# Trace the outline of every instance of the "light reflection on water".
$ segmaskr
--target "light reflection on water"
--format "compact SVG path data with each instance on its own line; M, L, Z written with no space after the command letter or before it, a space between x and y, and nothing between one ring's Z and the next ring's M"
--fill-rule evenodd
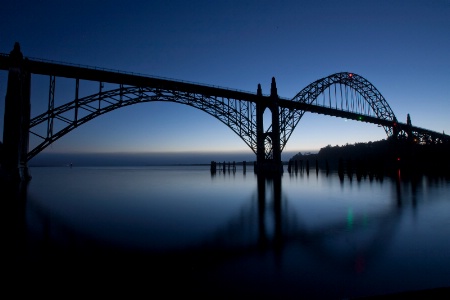
M450 225L450 180L422 176L414 179L395 178L373 179L339 178L335 173L284 173L281 179L258 180L252 170L210 174L209 167L179 167L102 168L31 168L33 177L28 187L26 220L31 242L37 249L44 239L69 247L87 247L93 242L115 248L125 248L150 253L165 251L218 251L232 254L225 264L219 262L207 273L210 281L227 281L227 292L255 289L263 293L285 293L344 297L385 293L406 290L450 286L450 243L448 237Z

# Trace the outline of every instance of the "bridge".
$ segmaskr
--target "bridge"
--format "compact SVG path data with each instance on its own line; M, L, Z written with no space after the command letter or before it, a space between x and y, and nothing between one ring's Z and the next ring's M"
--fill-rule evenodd
M295 128L305 112L322 114L375 124L384 128L389 139L405 139L415 144L450 143L450 136L420 127L412 126L409 116L406 123L399 122L388 103L377 89L367 80L360 75L349 72L340 72L317 80L303 89L292 99L283 98L278 96L275 78L272 78L270 95L263 95L260 83L255 93L193 83L105 69L28 58L24 58L17 42L9 54L0 54L0 69L8 72L8 84L6 97L3 139L3 165L7 172L22 180L28 179L28 161L54 142L83 124L101 115L119 108L139 103L158 101L173 102L190 106L201 110L218 119L236 133L250 148L256 155L256 172L279 173L283 171L281 159L281 154ZM48 110L36 116L31 117L31 75L49 75ZM55 90L57 77L74 79L74 93L73 100L55 108ZM80 84L83 80L98 85L98 92L80 98ZM266 110L271 112L271 125L264 127L263 117ZM35 136L41 141L30 150L30 134ZM109 89L104 89L104 83L115 86Z

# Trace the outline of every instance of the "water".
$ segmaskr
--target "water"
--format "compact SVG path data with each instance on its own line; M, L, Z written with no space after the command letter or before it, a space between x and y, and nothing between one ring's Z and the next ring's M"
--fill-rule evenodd
M290 174L285 172L281 179L258 179L252 170L210 174L208 166L175 166L171 167L116 167L30 168L33 178L27 186L23 211L19 218L13 257L17 279L27 285L54 290L57 283L79 290L102 287L102 293L127 286L127 293L144 289L151 294L164 286L164 293L177 292L216 296L265 296L269 297L341 299L450 286L450 197L450 179L423 176L404 178L400 172L395 178L339 178L337 174L320 172Z

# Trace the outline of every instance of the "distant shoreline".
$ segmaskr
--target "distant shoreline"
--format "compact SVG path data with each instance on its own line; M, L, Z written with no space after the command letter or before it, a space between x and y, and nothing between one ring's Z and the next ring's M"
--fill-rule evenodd
M103 165L99 164L100 165L89 165L83 164L77 165L73 164L72 166L68 165L30 165L29 168L35 168L56 167L66 168L74 167L72 168L79 167L160 167L181 166L210 166L210 164L208 163L205 163L201 164L158 164L138 165L131 165L133 164L127 165L128 164L120 165L106 165L108 164Z
M394 172L399 169L407 173L413 174L419 174L450 175L450 144L436 144L422 145L409 143L408 141L396 140L383 140L374 142L349 144L342 146L328 146L323 148L316 154L305 154L299 153L293 156L290 160L291 165L296 163L304 166L307 164L314 169L317 163L318 168L329 169L354 173L369 172L380 174L388 174Z

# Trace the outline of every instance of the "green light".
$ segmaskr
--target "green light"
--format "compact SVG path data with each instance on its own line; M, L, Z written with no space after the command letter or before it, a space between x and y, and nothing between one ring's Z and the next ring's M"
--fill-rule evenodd
M360 116L358 118L359 121L363 120L363 118L364 117Z
M350 208L348 209L347 218L347 229L352 229L353 227L354 220L352 208Z

